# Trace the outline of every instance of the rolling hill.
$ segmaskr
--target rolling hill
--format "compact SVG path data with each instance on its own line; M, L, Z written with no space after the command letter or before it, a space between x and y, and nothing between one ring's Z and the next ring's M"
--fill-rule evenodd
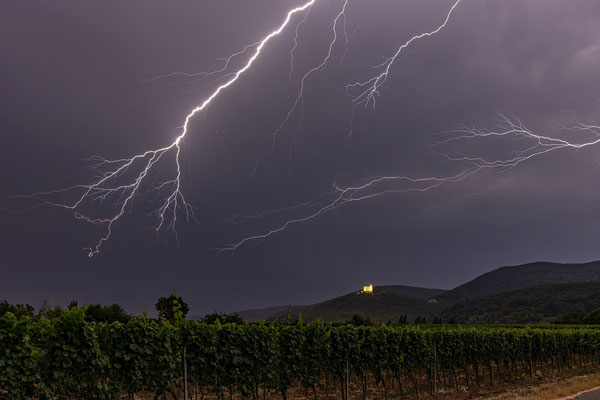
M445 309L441 314L444 321L454 321L458 323L503 323L507 324L514 323L530 323L549 322L562 314L576 310L590 312L600 307L600 282L581 282L577 283L548 284L499 293L459 302Z
M257 322L271 318L272 316L281 314L286 315L288 310L294 310L294 312L301 312L309 306L299 305L282 305L272 307L257 309L252 309L244 310L236 312L239 316L243 318L247 322Z
M576 282L600 281L600 260L583 264L562 264L546 262L539 262L515 266L508 266L495 269L451 290L438 295L436 299L442 302L452 303L468 299L519 289L546 284L554 284Z
M285 320L289 316L295 320L300 313L305 321L312 321L320 318L325 321L344 322L356 315L367 317L376 322L396 322L405 314L411 323L417 317L426 317L431 321L432 316L441 316L444 320L465 323L525 323L549 321L557 316L573 310L590 311L600 306L600 261L581 264L563 264L544 262L502 267L482 275L451 290L435 289L397 285L376 286L373 295L355 292L312 305L298 306L280 306L254 310L246 310L238 312L246 321L253 322L261 320Z
M384 290L388 292L402 295L419 299L430 299L440 295L446 292L448 290L440 289L435 289L418 287L399 285L385 285L383 286L377 286L378 289Z
M304 321L313 321L320 318L325 321L338 322L345 322L357 314L363 317L367 317L376 322L397 322L401 316L406 315L410 321L419 316L427 316L436 314L442 310L441 304L429 302L430 296L444 291L440 289L415 288L404 286L379 286L374 288L374 294L369 294L357 292L351 293L326 301L305 307L301 310L292 308L291 318L295 319L300 312ZM269 318L281 320L287 318L287 310ZM401 293L411 293L420 297L411 297Z

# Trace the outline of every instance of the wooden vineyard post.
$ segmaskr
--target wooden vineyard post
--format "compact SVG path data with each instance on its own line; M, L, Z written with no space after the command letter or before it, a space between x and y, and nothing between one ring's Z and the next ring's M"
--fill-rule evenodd
M183 351L183 359L184 379L184 400L188 400L188 389L187 374L187 370L186 351L186 346L184 346Z
M434 341L434 358L433 375L434 391L434 395L437 395L437 343L438 342Z
M349 398L349 391L348 393L349 385L349 366L348 355L346 355L346 394L345 399L348 400Z

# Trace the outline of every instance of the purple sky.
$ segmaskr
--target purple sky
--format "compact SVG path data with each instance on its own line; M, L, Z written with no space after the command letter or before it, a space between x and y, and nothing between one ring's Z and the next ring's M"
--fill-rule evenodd
M595 147L551 153L502 173L488 173L426 193L394 194L347 206L227 255L206 250L276 226L279 221L273 217L250 223L224 223L232 216L309 200L329 189L335 178L349 185L377 175L431 176L452 174L456 166L428 153L423 144L434 133L486 120L497 111L515 114L531 128L551 134L556 121L569 117L567 110L600 121L600 4L590 0L463 0L443 34L414 44L393 68L374 109L357 108L352 138L348 140L352 103L343 86L372 76L374 67L412 35L436 28L453 2L446 0L349 0L348 31L360 25L341 64L342 46L337 46L330 67L306 81L303 121L290 158L288 150L295 131L295 121L283 130L271 154L272 135L290 107L302 72L314 66L326 53L332 22L342 0L318 0L300 34L293 79L288 82L293 27L268 46L251 70L191 123L183 151L183 191L197 210L198 223L179 225L180 249L169 232L157 236L144 212L144 198L114 227L114 234L99 256L89 259L81 248L94 243L102 229L73 219L70 211L42 206L23 214L0 213L0 299L38 305L45 299L64 304L70 300L123 304L131 313L153 308L154 300L175 290L191 305L192 314L284 304L311 303L354 290L364 284L399 284L450 288L498 266L541 260L575 262L600 259L600 158ZM301 2L277 0L129 1L7 1L0 4L0 130L2 137L0 164L0 198L90 182L91 174L85 159L96 154L113 160L169 144L188 111L202 101L215 87L180 83L176 80L144 81L161 73L209 71L219 67L220 59L257 40L280 24L287 10ZM1 207L19 208L19 202L4 200Z

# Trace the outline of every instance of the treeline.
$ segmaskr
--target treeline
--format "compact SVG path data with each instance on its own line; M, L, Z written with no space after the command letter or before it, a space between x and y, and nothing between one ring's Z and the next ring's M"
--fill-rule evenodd
M79 306L77 301L73 300L65 309L82 309L85 314L85 320L89 322L102 322L106 323L117 322L125 323L136 316L127 313L119 304L104 305L98 304L86 304ZM18 317L27 316L36 320L43 318L50 319L59 316L63 308L59 306L53 305L48 302L44 302L37 312L33 306L28 304L10 304L6 301L0 301L0 316L9 312ZM189 311L189 307L181 297L173 294L166 297L160 297L156 303L155 308L159 319L165 319L169 321L174 321L176 311L185 319ZM588 312L579 309L567 312L552 319L548 319L543 322L550 323L574 325L578 324L589 325L600 324L600 308ZM409 320L405 313L395 321L388 321L386 325L407 325L412 323L416 325L439 324L457 324L456 318L446 316L418 316L413 320ZM213 323L217 320L221 323L244 323L242 317L234 313L220 313L216 311L201 318L200 322ZM344 323L359 326L374 326L378 324L365 315L355 314ZM502 322L495 319L487 320L483 317L483 321L470 321L474 324L496 324L500 323L503 325L519 323L510 318L503 318ZM279 321L293 323L299 315L292 316L289 312L287 316L280 317Z
M238 396L257 398L261 395L278 394L284 399L295 387L310 391L314 397L333 392L344 399L347 376L352 387L361 389L365 397L370 390L381 388L383 397L393 394L404 396L433 391L434 387L460 390L489 382L509 379L600 362L600 330L592 327L541 327L491 328L436 326L363 326L297 322L293 324L221 324L218 320L211 324L183 320L179 304L173 303L174 321L133 318L126 322L101 323L87 322L84 309L63 310L53 319L18 318L10 312L0 318L0 395L10 399L94 398L115 399L145 391L153 392L159 397L178 396L184 375L184 351L187 376L191 389L197 385L202 393L212 392L220 398Z
M26 316L34 320L47 319L58 318L63 310L83 310L85 322L98 322L107 323L118 322L125 323L136 316L127 313L120 305L115 303L110 305L92 304L85 304L80 307L76 300L72 300L65 309L57 305L53 305L46 300L42 305L37 312L33 306L28 304L11 304L6 301L0 301L0 317L10 312L18 318ZM160 297L156 303L155 307L159 319L161 319L172 322L178 319L185 319L189 311L189 307L185 301L179 296L173 294L167 297ZM236 313L231 314L219 313L215 311L211 314L205 316L199 321L212 324L218 321L221 323L244 323L243 319ZM142 315L144 318L148 318L146 310Z
M600 309L597 309L589 313L582 310L575 310L564 314L555 320L554 323L559 324L566 324L573 325L577 324L592 325L600 325Z
M0 317L9 312L13 314L18 318L25 316L35 320L46 319L58 318L63 310L73 310L81 309L84 313L86 322L102 322L107 323L118 322L125 323L135 317L126 312L121 305L114 303L110 305L92 304L84 304L81 307L75 299L69 303L65 309L60 306L54 305L47 301L45 301L36 313L34 306L27 304L11 304L6 301L0 301ZM189 310L189 306L177 294L173 294L167 297L160 297L156 303L155 308L160 318L173 321L176 313L185 318Z
M0 301L0 316L10 312L18 318L25 316L35 320L46 319L51 319L59 317L61 313L64 309L59 306L50 304L49 302L44 302L37 312L33 306L28 304L10 304L5 301ZM106 305L94 304L85 304L82 308L85 312L85 320L89 322L128 322L133 316L128 314L119 304ZM65 309L79 309L78 305L76 301L72 301Z

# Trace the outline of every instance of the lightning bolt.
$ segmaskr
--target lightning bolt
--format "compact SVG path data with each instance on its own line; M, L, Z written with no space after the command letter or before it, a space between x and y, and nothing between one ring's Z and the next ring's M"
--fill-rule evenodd
M262 241L282 232L295 225L309 222L341 207L349 204L373 199L384 195L414 192L429 192L444 185L463 181L477 174L489 171L504 172L531 160L556 151L568 149L578 150L600 144L600 125L592 120L585 120L575 116L568 124L557 123L556 135L545 135L537 133L527 127L520 119L499 112L492 120L494 124L493 129L464 125L454 130L443 133L449 137L429 143L430 151L448 161L463 165L459 172L448 176L420 177L400 176L389 176L368 178L364 184L344 187L334 183L333 190L322 195L311 201L277 209L240 217L242 219L254 219L286 212L301 210L304 215L285 220L274 228L260 234L253 235L213 250L229 252L234 252L240 248L253 242ZM490 142L495 139L517 144L517 147L504 157L488 157L481 155L465 155L457 148L475 141L486 141ZM574 133L579 133L577 140L570 138ZM488 148L494 148L497 143L489 143ZM487 191L470 194L470 197L487 192ZM302 211L309 208L308 212Z
M298 41L300 30L306 22L310 14L312 7L312 5L305 14L303 18L297 26L294 32L293 45L290 51L290 69L288 79L288 83L291 82L292 77L294 72L294 64L295 52L299 44Z
M442 24L435 29L431 31L419 34L412 37L398 48L394 55L385 59L385 61L379 65L375 66L375 69L382 69L381 73L365 81L352 83L346 86L347 91L357 88L363 91L353 99L355 104L363 104L367 106L371 103L375 108L375 101L381 87L387 80L393 65L404 52L408 48L415 42L421 39L433 36L441 32L448 24L455 10L463 0L456 0L448 12Z
M230 55L226 58L223 67L209 72L196 72L192 73L180 72L173 72L162 74L143 80L143 82L151 82L173 78L181 78L188 83L194 83L207 76L217 75L226 72L232 62L237 56L245 55L247 51L255 47L259 46L262 42L256 42L245 46L242 50L241 50Z
M213 71L196 73L174 72L146 79L150 82L174 78L183 79L183 83L194 83L205 77L218 76L214 83L224 80L208 97L186 115L173 141L166 146L129 157L115 160L94 157L92 166L99 174L97 179L90 184L70 186L66 188L13 198L27 198L37 202L33 207L40 205L49 205L73 211L75 219L106 227L104 232L94 246L86 248L90 257L99 253L104 243L110 239L114 226L132 207L135 200L150 192L155 194L155 199L159 199L159 206L147 215L157 219L155 230L159 232L164 229L173 231L177 240L177 227L179 211L183 211L186 221L195 220L194 209L186 200L181 189L181 153L192 119L207 108L223 91L231 86L252 67L266 45L286 29L296 14L305 13L294 31L293 46L290 52L290 78L293 73L294 53L298 45L299 32L316 0L309 0L288 11L280 25L261 40L248 45L227 57L222 67ZM283 121L273 134L273 151L277 137L303 102L306 82L312 75L321 71L327 67L338 39L338 34L340 23L345 41L345 48L342 59L346 54L350 37L347 32L347 22L346 11L350 0L344 0L332 23L332 37L325 56L320 63L306 72L300 80L300 86L292 106ZM348 202L359 201L376 195L363 193L371 187L390 180L408 181L414 183L430 183L432 185L413 190L429 190L443 181L437 178L413 179L406 177L386 177L376 179L363 186L341 188L336 185L332 194L334 198L332 203L311 203L304 206L324 205L310 219ZM386 80L392 65L405 48L418 39L436 34L443 29L461 0L457 0L450 10L443 24L435 30L414 37L401 46L395 55L382 64L384 72L364 83L357 83L349 86L365 87L369 84L373 85L354 101L359 103L365 96L367 103L373 99L379 88ZM83 210L87 206L111 202L116 211L107 217L93 217ZM161 165L166 162L169 156L176 170L171 178L157 183ZM229 71L234 60L250 55L238 70ZM290 145L290 170L292 161L291 154L302 120L300 119ZM68 196L76 197L72 202L54 199ZM302 221L289 221L287 225ZM152 176L155 180L147 185ZM457 177L447 179L461 179Z
M312 7L318 0L305 0L301 5L288 11L279 26L258 41L248 45L224 59L223 66L213 71L195 73L175 72L156 76L145 81L149 82L179 78L184 83L195 83L204 77L219 76L211 84L219 84L206 98L186 114L172 141L166 146L137 154L131 157L112 160L96 157L91 158L92 168L99 174L90 184L76 185L61 189L13 197L30 199L36 203L23 211L42 205L49 205L73 211L75 219L104 227L104 232L93 246L86 248L90 258L99 253L112 234L114 226L131 210L136 199L152 193L159 206L147 214L156 220L155 231L171 230L178 241L176 228L182 212L186 221L195 220L194 209L186 200L182 191L181 153L192 120L251 69L267 44L282 33L291 23L296 15L304 14L295 27L290 55L290 80L294 73L294 55L297 48L300 30L306 22ZM234 252L242 246L269 238L295 225L308 222L346 205L394 193L428 192L447 184L461 182L483 171L491 170L504 171L537 157L562 149L579 149L600 144L600 126L592 121L577 119L567 125L560 125L559 130L565 133L579 132L587 135L585 139L574 140L564 136L538 134L528 128L517 118L499 114L494 129L464 126L449 133L449 137L430 144L430 152L447 160L464 166L459 172L446 176L414 177L402 175L372 177L356 185L346 186L333 183L333 188L315 199L287 207L234 217L232 221L244 221L301 210L300 216L286 219L276 227L260 234L249 236L216 250ZM439 34L446 27L462 0L454 0L441 24L433 30L415 35L400 45L394 54L375 68L381 72L366 80L346 85L347 91L359 90L353 101L354 105L373 106L395 63L414 42ZM348 35L346 11L350 0L343 0L341 8L333 20L332 35L325 55L320 62L302 75L295 98L285 117L273 134L273 152L277 138L293 117L303 106L306 82L313 75L326 69L332 58L335 46L342 34L345 41L344 51L339 62L345 57L352 34ZM492 158L481 155L466 155L458 149L462 144L476 140L489 140L493 138L509 140L516 138L527 145L514 151L510 156ZM94 217L85 212L85 208L98 203L110 203L114 210L108 217ZM170 161L175 169L170 178L159 181L162 165ZM291 153L302 122L301 116L292 139L289 152L291 169ZM241 57L246 58L236 70L232 65ZM58 199L73 196L72 201Z
M170 229L176 234L176 225L178 221L178 211L182 209L187 220L194 219L193 207L186 201L181 189L181 151L183 143L188 133L190 124L193 118L208 107L223 91L231 86L252 67L266 45L285 30L295 15L307 10L317 1L310 0L288 11L283 21L278 28L268 34L261 40L228 57L223 68L212 72L193 76L185 73L175 73L158 76L152 80L179 76L189 77L220 74L226 71L235 57L251 52L250 58L238 69L228 75L228 79L216 88L208 97L185 116L180 132L170 144L159 149L147 151L129 158L114 160L101 159L93 166L97 169L106 168L95 182L85 185L76 185L58 190L36 193L26 196L16 196L12 198L29 198L39 202L32 207L42 204L59 207L74 211L74 218L90 223L105 226L105 232L93 247L86 248L88 256L92 257L100 252L103 245L111 237L114 226L131 207L135 198L142 195L142 184L150 175L159 173L155 170L157 163L171 153L176 170L172 179L151 186L148 190L163 194L159 207L149 214L157 218L156 232L162 229ZM114 198L116 209L114 214L105 218L93 218L80 210L86 202L106 201ZM70 203L50 200L51 196L64 196L78 191L75 201ZM117 183L129 174L134 176L128 183L123 184Z
M455 135L431 145L432 152L443 157L448 160L458 162L464 162L474 167L485 169L494 169L504 171L512 169L520 164L549 153L567 149L577 150L596 145L600 143L600 125L592 121L587 121L576 116L567 124L556 122L557 126L556 132L564 135L556 136L539 134L528 128L519 118L501 113L493 119L495 125L494 129L481 128L474 126L463 126L448 133ZM525 144L523 148L513 150L509 156L492 158L479 155L467 155L456 148L462 143L477 140L490 140L495 138L513 142ZM578 135L577 140L568 137L568 134L579 133L585 136ZM438 150L448 145L450 151Z
M332 27L332 39L329 44L327 52L325 56L320 63L307 71L300 80L300 86L294 101L282 122L273 134L272 151L275 152L276 148L276 139L298 109L300 107L302 111L301 115L292 138L288 152L289 157L288 178L289 180L292 162L292 153L302 122L304 114L303 109L303 103L305 88L305 84L308 78L314 74L320 72L326 68L331 58L334 47L338 39L338 25L342 19L345 27L346 20L346 11L350 0L344 0L341 9L334 19ZM293 55L297 45L297 29L294 44L291 52L292 56L291 58L293 63ZM345 40L349 40L347 35L344 28Z
M332 191L312 201L271 211L265 211L248 217L253 218L259 218L266 215L302 208L317 206L317 209L310 212L304 216L290 219L285 221L278 226L264 233L246 237L238 241L213 250L225 252L234 252L243 246L255 241L262 241L282 232L294 225L305 223L318 218L347 204L359 202L394 193L427 192L439 187L445 183L461 181L480 171L481 167L474 167L451 176L441 177L431 177L415 178L407 176L387 176L371 178L365 183L360 185L343 187L334 183ZM378 188L397 184L399 187L387 188L382 190ZM321 200L326 197L330 198L325 201Z

